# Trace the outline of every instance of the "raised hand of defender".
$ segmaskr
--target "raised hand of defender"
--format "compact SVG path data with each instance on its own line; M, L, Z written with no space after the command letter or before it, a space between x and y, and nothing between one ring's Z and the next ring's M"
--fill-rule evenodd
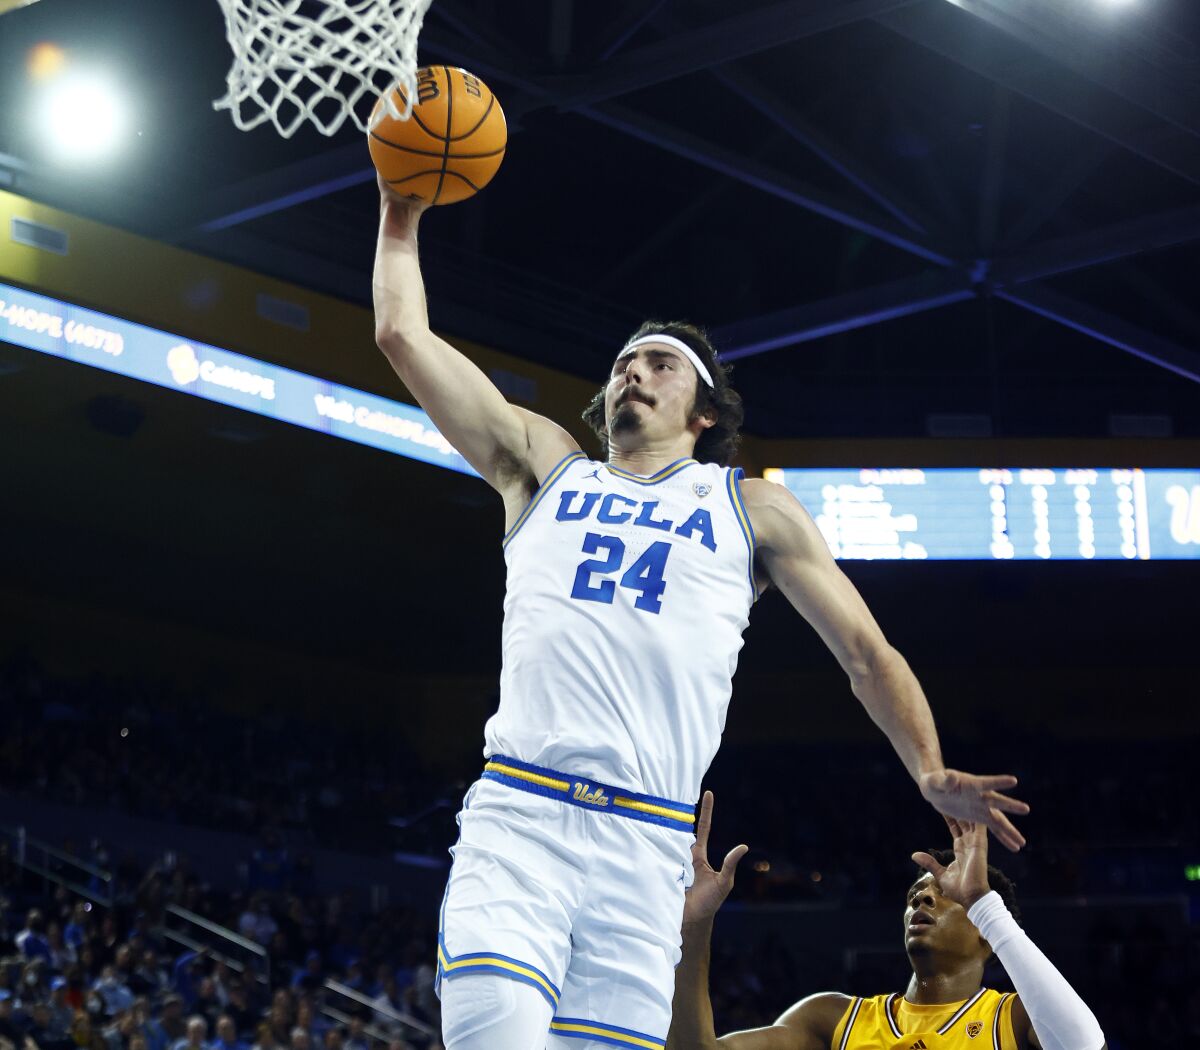
M985 825L1008 850L1016 852L1024 846L1025 840L1006 816L1007 813L1022 815L1029 813L1029 805L999 792L1016 787L1017 777L1009 775L979 776L950 769L942 769L921 775L919 782L921 793L930 804L947 818Z
M696 831L696 841L692 848L694 875L693 885L686 891L683 919L685 925L708 920L714 916L732 889L737 865L750 849L744 844L734 847L726 856L719 871L712 868L708 861L707 851L714 797L712 791L704 791Z
M985 825L946 817L953 840L954 859L949 866L943 866L930 854L919 852L912 855L914 862L934 876L943 895L968 909L989 891L987 871L987 829Z

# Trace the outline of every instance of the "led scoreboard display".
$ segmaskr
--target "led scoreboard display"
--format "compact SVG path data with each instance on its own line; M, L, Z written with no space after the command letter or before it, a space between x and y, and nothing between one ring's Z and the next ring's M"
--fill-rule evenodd
M764 476L787 487L811 513L835 557L842 560L1008 559L1200 559L1200 471L1126 468L1064 469L767 469Z

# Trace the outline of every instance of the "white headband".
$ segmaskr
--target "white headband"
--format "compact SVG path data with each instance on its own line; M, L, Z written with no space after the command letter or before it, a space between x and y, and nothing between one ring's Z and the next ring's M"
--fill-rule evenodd
M681 340L672 336L663 334L653 334L644 336L633 340L626 345L618 356L618 360L633 352L639 347L647 344L656 343L666 344L681 352L694 366L700 376L711 389L715 389L713 381L707 368L693 349Z

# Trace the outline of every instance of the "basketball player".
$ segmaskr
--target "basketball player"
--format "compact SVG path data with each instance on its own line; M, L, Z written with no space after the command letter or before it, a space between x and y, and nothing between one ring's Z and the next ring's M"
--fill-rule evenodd
M935 1050L1103 1050L1105 1038L1092 1012L1017 924L1014 886L1001 872L987 863L987 830L980 824L947 818L953 839L953 852L915 853L912 858L925 871L908 889L904 914L905 947L914 972L904 992L864 999L836 992L808 996L788 1009L772 1026L716 1038L708 992L709 946L713 917L732 888L736 868L748 847L735 846L717 872L707 862L707 844L713 805L713 792L704 792L693 853L695 881L687 893L683 923L683 957L677 973L673 1016L667 1050ZM1002 994L982 986L985 965L994 954L999 957L1017 992Z
M687 324L646 324L616 353L607 383L587 411L607 456L592 461L557 423L508 403L479 369L430 330L416 244L421 205L402 201L384 187L374 281L377 342L407 387L442 432L504 500L507 569L500 707L485 729L484 776L467 792L441 916L438 984L448 1050L530 1050L548 1045L664 1046L700 780L718 747L748 612L762 589L775 585L819 633L848 673L853 691L888 737L925 798L945 814L986 823L1010 849L1024 842L1005 814L1028 812L1024 804L999 793L1015 785L1013 776L982 777L945 769L927 701L903 658L890 647L856 591L837 567L813 522L787 490L729 469L742 417L741 401L702 332ZM780 705L788 719L803 718L802 698L786 697Z

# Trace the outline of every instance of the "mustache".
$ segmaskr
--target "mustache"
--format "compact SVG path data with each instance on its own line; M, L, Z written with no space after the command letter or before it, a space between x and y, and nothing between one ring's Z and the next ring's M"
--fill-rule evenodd
M654 403L654 399L642 394L637 388L629 387L618 398L616 404L619 406L633 400L652 406Z

